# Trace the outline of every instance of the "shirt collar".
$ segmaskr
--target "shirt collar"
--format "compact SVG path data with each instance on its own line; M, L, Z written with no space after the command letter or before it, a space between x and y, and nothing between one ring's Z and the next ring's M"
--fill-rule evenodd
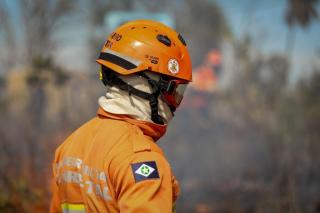
M155 141L155 142L164 135L166 131L167 125L162 125L149 122L145 121L138 120L134 119L127 115L119 114L114 114L107 112L100 107L98 110L97 115L100 117L104 117L112 119L121 120L125 121L134 125L138 126L144 134L145 135L152 137Z

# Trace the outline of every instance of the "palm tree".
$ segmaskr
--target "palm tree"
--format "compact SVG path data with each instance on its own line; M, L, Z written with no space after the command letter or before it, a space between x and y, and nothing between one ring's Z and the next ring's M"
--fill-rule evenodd
M288 56L289 65L291 64L291 60L294 49L296 32L295 29L296 26L300 26L304 28L308 28L311 23L311 22L317 18L318 14L317 15L316 5L319 0L288 0L288 6L285 15L285 19L288 26L287 39L285 49Z

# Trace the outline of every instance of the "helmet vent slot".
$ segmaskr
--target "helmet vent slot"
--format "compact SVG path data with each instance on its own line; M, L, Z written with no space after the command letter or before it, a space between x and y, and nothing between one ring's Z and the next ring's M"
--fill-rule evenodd
M180 41L181 41L184 46L186 46L186 43L184 39L180 33L178 36L178 37Z
M157 37L158 41L164 44L169 47L171 46L171 40L165 35L158 34Z

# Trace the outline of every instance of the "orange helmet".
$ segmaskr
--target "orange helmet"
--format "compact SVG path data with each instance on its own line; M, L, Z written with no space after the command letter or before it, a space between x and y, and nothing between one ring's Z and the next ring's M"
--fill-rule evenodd
M97 62L102 65L109 68L122 75L126 75L135 73L146 70L173 77L189 83L192 79L192 67L190 57L184 40L180 34L163 24L155 21L145 20L137 20L135 21L130 21L116 29L107 39L101 51L100 56Z
M105 85L116 86L122 90L128 91L129 95L135 95L141 98L149 100L151 111L151 117L152 121L159 124L163 124L163 120L158 113L158 97L161 97L168 105L173 113L182 101L184 91L187 85L192 79L192 68L190 59L186 44L182 36L170 28L158 22L147 20L138 20L129 22L121 26L117 29L109 36L102 49L98 60L97 61L101 66L100 78ZM152 89L152 93L148 93L138 90L125 82L114 74L127 75L136 73L141 76L147 79L149 84ZM157 82L144 73L145 71L153 72L161 75Z

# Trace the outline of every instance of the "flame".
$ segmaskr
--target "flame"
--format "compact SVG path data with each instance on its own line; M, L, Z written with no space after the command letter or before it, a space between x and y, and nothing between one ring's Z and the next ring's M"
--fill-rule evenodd
M217 84L218 79L215 68L216 67L220 65L222 60L221 53L216 50L212 50L207 53L207 54L206 58L203 64L198 67L196 67L194 73L193 82L190 87L197 91L202 92L206 92L211 93L215 91Z

